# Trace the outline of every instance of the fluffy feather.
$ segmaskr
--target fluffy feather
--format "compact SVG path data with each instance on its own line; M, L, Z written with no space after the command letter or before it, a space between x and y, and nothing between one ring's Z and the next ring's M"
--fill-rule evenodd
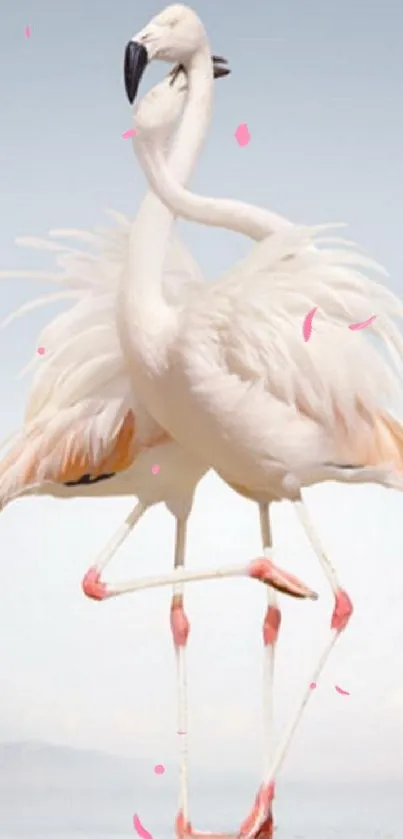
M136 398L124 364L115 324L116 289L119 278L126 265L131 224L128 219L115 212L116 229L93 232L70 230L53 231L50 238L75 239L96 249L92 254L51 241L29 237L17 240L20 245L54 251L61 271L57 281L68 290L28 302L6 318L4 326L36 307L58 299L75 299L74 305L48 323L37 338L36 344L45 347L45 353L39 360L37 354L29 363L36 368L26 407L24 427L0 465L0 497L3 504L21 491L45 481L63 482L76 480L82 474L100 475L103 470L117 471L130 465L140 450L169 439ZM203 283L200 270L191 256L177 239L173 238L167 259L164 283L165 296L174 306L188 299L192 288ZM48 275L35 272L34 279L46 279Z
M195 436L217 470L232 485L256 487L259 492L268 486L267 474L272 474L274 483L285 473L297 474L306 483L335 476L335 466L346 464L383 467L392 463L403 471L403 456L395 429L390 428L388 409L400 395L403 340L398 324L403 314L402 303L391 291L370 277L370 272L385 272L365 255L335 242L328 248L321 240L323 228L289 227L271 236L253 248L250 255L213 284L206 284L179 316L174 346L170 347L169 375L156 373L152 410L157 418L164 415L164 423L174 437L189 448ZM317 306L311 338L305 343L301 327L308 312ZM370 329L354 332L347 328L351 323L365 320L371 315L377 315ZM350 480L349 470L339 471L339 480Z
M347 425L354 419L358 403L365 404L368 412L377 411L384 400L393 400L398 394L400 380L390 361L401 371L403 355L403 337L395 321L403 317L403 306L400 300L384 286L364 274L363 270L385 273L375 262L357 251L324 247L318 235L323 228L289 228L275 234L253 248L251 255L215 283L205 287L184 317L184 328L188 335L195 326L194 320L211 319L212 326L219 326L221 341L228 372L246 380L263 382L265 390L286 403L297 407L326 426L333 427L336 409ZM305 315L317 306L310 341L303 341L302 328ZM377 316L370 328L355 333L345 331L351 323L363 321L373 314ZM379 340L371 343L370 334Z

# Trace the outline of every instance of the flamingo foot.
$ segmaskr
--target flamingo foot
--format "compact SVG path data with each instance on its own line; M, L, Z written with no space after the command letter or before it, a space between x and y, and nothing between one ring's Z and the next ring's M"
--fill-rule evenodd
M272 839L274 832L274 826L272 808L272 804L275 793L275 784L273 780L270 784L261 786L257 794L253 808L250 814L241 826L237 839Z
M170 621L174 643L177 648L186 646L190 629L190 623L184 610L182 594L176 594L172 597Z
M331 622L331 628L335 630L339 633L345 629L353 613L353 605L351 600L348 595L343 589L339 589L335 597L335 605Z
M256 839L273 839L274 833L274 824L272 812L270 812L266 819L258 830L256 834Z
M297 598L308 598L314 600L318 600L318 594L303 583L297 578L286 571L277 567L270 559L264 557L252 561L249 566L249 576L271 586L281 592Z
M101 581L101 575L99 571L96 567L91 567L85 575L82 581L82 588L85 595L91 599L99 601L106 599L109 595L106 583Z
M215 832L211 832L197 831L193 829L190 822L185 822L183 812L179 810L175 823L175 832L177 839L237 839L235 834Z

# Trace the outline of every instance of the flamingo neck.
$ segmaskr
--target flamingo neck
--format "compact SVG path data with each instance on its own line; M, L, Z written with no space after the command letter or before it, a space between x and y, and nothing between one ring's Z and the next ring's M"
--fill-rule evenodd
M152 194L148 194L134 223L130 237L128 267L123 278L118 311L119 330L123 351L130 365L149 363L151 356L163 352L175 327L174 312L167 303L163 294L163 271L174 220L174 214ZM213 85L213 74L210 50L206 41L206 46L193 56L187 68L188 86L188 96L181 123L167 164L174 169L176 178L183 182L188 179L195 165L208 129L212 105ZM134 143L136 150L141 143L137 138Z
M221 199L196 195L190 192L175 178L175 174L168 166L155 142L146 142L138 142L141 163L151 187L172 213L190 221L211 226L226 228L232 231L245 235L253 240L258 241L277 231L292 227L291 222L279 215L262 208L232 199Z

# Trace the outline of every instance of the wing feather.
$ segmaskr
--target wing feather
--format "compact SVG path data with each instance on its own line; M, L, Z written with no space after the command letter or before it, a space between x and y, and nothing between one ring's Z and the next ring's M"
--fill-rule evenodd
M367 256L344 246L325 248L319 236L328 226L318 228L294 227L282 230L255 246L249 256L225 274L217 283L206 285L184 318L183 353L192 353L195 331L201 328L205 336L211 324L211 353L216 353L213 337L219 328L222 356L227 372L264 389L280 401L294 406L322 424L334 428L336 419L347 426L357 420L357 406L365 405L368 412L377 411L380 404L393 402L399 394L403 354L403 340L399 322L403 315L403 303L386 287L369 276L367 272L386 274L383 268ZM304 341L302 328L305 317L312 308L316 308L310 341ZM348 330L349 324L366 321L372 314L377 316L370 328L355 332Z
M61 273L18 271L13 275L45 281L50 278L66 287L66 291L48 297L48 302L74 295L75 301L69 309L50 320L38 337L36 344L45 347L45 356L33 358L27 368L36 367L27 402L24 427L20 436L0 464L0 499L4 500L27 486L49 479L57 481L74 480L82 469L97 475L106 467L114 471L127 467L138 450L165 435L142 405L133 390L122 356L115 323L116 294L121 272L127 269L128 249L132 222L118 213L112 213L116 227L105 231L52 230L47 240L28 236L18 240L20 245L54 252ZM167 258L164 282L165 293L171 302L180 305L191 289L202 282L201 273L195 261L177 239L173 239ZM47 302L43 297L29 302L8 317L6 323ZM66 239L93 247L95 254L63 245ZM128 433L128 417L133 417L133 426Z

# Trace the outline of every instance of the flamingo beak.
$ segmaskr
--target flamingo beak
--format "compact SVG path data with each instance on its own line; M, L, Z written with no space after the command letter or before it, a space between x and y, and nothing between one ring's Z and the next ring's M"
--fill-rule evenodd
M130 103L133 104L137 94L140 83L148 63L149 59L146 47L141 43L131 40L126 47L124 62L124 77L126 93Z

